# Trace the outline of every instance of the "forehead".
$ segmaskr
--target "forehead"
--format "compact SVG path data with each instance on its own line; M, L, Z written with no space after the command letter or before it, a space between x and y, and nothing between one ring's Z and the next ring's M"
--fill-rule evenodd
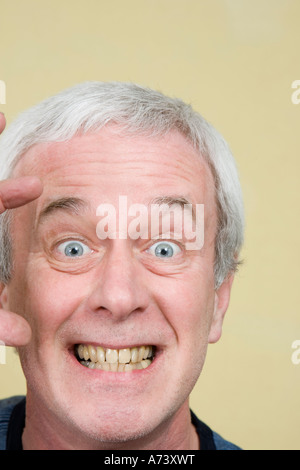
M208 165L188 141L179 132L172 132L162 137L147 137L139 135L128 135L111 126L105 128L97 134L89 134L77 136L66 142L45 143L36 145L24 154L14 170L14 176L29 175L37 175L42 179L44 186L43 198L49 197L53 194L62 196L76 193L85 196L110 200L116 195L122 194L135 195L139 198L134 202L140 202L144 198L173 193L183 194L195 203L203 203L204 195L210 199L214 199L214 182Z

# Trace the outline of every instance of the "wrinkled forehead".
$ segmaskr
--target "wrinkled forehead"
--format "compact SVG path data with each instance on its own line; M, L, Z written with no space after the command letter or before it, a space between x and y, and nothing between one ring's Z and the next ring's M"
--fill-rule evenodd
M184 137L178 132L172 132L164 136L148 137L140 135L127 135L110 126L95 134L79 135L66 142L52 142L37 144L24 154L14 169L14 176L31 175L39 176L48 190L56 192L58 187L78 191L83 188L87 187L101 190L102 194L114 191L116 195L134 188L141 193L155 193L156 188L161 191L165 188L167 192L184 192L195 202L203 203L204 193L207 199L215 200L214 190L215 186L211 171L206 161Z
M96 227L100 215L99 206L111 205L109 214L117 214L116 224L119 230L119 216L124 213L126 220L134 207L133 217L138 216L135 205L144 205L146 216L152 215L153 203L166 204L176 202L182 212L190 205L190 210L186 212L187 219L174 215L174 220L180 220L176 226L180 232L182 219L187 226L190 220L197 224L200 219L205 235L205 246L213 245L217 230L218 216L213 177L208 165L204 159L182 135L174 133L163 138L147 138L140 136L125 136L107 129L97 134L78 136L66 142L38 144L26 153L15 168L15 176L34 175L41 177L44 188L41 197L29 205L17 209L18 216L15 220L15 230L26 227L29 239L38 231L41 220L55 220L59 223L71 216L73 220L81 220L82 226ZM126 197L126 205L120 202L120 196ZM201 211L203 206L204 217Z

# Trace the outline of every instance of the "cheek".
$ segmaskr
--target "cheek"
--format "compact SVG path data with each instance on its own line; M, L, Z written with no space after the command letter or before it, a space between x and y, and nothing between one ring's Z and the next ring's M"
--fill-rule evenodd
M198 275L194 275L185 279L171 280L165 280L165 286L161 285L161 294L159 298L159 303L160 309L164 314L171 325L177 336L179 345L187 350L194 349L194 353L207 344L213 312L214 302L214 295L213 282Z
M71 276L46 268L44 269L32 269L32 272L28 272L25 278L27 281L16 280L10 291L11 304L15 311L27 319L31 326L35 338L40 340L54 334L60 327L73 313L77 309L85 294L84 289L85 282L78 276Z
M184 282L182 278L171 288L163 290L169 292L168 301L165 297L160 303L160 308L172 329L174 341L172 343L172 347L165 352L170 365L168 378L171 391L172 385L175 385L177 392L182 397L187 397L191 392L201 373L207 352L208 341L213 309L213 294L208 295L208 287L205 281L201 280L198 276L194 276ZM209 289L213 293L213 286Z

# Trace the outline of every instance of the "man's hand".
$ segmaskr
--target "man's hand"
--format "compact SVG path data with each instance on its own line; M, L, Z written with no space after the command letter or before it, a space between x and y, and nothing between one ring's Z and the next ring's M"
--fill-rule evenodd
M22 206L34 200L40 196L42 192L42 186L41 182L37 177L23 177L1 181L0 184L0 214L6 210ZM31 330L29 324L21 316L11 312L6 311L0 308L0 340L6 344L4 345L18 347L26 344L29 342L31 335ZM5 116L0 112L0 135L5 127ZM3 297L0 295L0 307L2 306L1 301L6 294L2 292L5 288L4 284L0 284L0 293Z

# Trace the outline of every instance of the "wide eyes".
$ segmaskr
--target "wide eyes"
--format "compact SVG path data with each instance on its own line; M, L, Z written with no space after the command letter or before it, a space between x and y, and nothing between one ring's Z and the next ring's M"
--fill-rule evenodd
M69 258L79 258L85 255L92 253L92 250L87 245L82 242L78 240L70 240L59 244L57 247L57 251L61 254ZM158 241L149 247L146 252L158 258L165 259L171 258L178 254L182 251L180 247L175 243L166 241Z
M79 259L94 252L84 243L78 240L69 240L64 242L57 245L57 250L59 254L69 259ZM149 247L145 252L153 256L157 259L166 260L172 258L182 252L182 250L177 243L166 241L158 241Z
M181 252L181 248L176 244L171 242L162 241L154 244L149 248L148 248L147 252L154 255L155 257L162 258L171 258Z
M77 258L83 256L92 252L92 251L88 246L83 243L79 241L71 240L73 241L67 241L60 244L57 248L58 252L66 256L67 257L73 258Z

